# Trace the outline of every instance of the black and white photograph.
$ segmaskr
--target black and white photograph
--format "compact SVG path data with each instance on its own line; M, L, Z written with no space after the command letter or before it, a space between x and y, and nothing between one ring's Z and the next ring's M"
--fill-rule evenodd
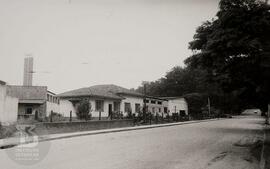
M270 169L270 2L266 0L0 0L0 169L7 169Z

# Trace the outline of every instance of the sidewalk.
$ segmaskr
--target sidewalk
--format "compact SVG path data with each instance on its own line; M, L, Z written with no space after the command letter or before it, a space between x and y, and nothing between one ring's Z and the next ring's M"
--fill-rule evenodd
M146 125L142 126L127 127L123 128L118 128L101 130L89 131L77 132L69 133L57 134L53 134L41 136L31 136L22 142L21 142L19 137L14 137L3 139L0 140L0 149L3 149L13 147L22 144L26 144L36 142L42 142L46 141L62 139L76 137L92 135L103 134L107 133L120 132L136 130L149 129L161 127L167 127L171 126L189 124L195 123L210 122L208 121L224 120L221 118L219 119L213 119L201 120L191 121L179 122L163 124Z

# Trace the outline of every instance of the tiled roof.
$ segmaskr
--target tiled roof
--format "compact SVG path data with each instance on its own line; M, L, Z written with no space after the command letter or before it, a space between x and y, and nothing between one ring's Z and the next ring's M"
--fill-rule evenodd
M185 97L182 96L174 96L170 97L162 97L160 98L170 100L177 99L181 99Z
M1 80L0 81L0 85L6 85L6 82L5 82Z
M89 87L83 88L78 89L62 93L56 96L63 97L75 97L92 96L108 98L117 99L122 99L124 98L120 95L129 95L142 97L143 95L134 91L118 86L110 84L106 85L97 85Z

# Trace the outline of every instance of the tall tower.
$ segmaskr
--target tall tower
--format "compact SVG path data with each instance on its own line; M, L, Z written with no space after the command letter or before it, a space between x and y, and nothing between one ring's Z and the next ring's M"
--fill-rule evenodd
M26 57L24 60L24 69L23 84L25 86L32 86L33 74L34 73L33 70L33 57Z

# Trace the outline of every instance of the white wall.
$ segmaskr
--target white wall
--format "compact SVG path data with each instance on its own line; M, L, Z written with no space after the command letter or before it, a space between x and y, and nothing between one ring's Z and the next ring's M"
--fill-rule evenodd
M5 124L6 123L13 123L17 121L18 111L18 98L13 97L9 96L6 95L6 86L4 85L0 85L0 122Z
M114 100L110 99L106 99L90 98L89 103L90 101L91 107L91 111L92 117L99 117L99 111L96 111L96 100L103 100L104 102L104 111L101 112L101 117L108 117L109 108L109 104L113 105L112 106L112 112L114 109L114 102L120 102L120 111L123 112L124 115L128 114L124 112L124 103L126 102L131 104L132 112L133 113L135 113L135 105L136 103L140 104L141 108L143 105L143 98L128 96L123 96L126 98L121 101ZM72 116L75 117L76 115L76 109L73 104L69 101L65 99L60 99L60 108L59 112L66 117L67 117L71 116L69 114L71 110L73 112ZM53 108L53 106L52 105L48 105L48 107ZM46 109L49 111L51 110ZM56 107L55 109L57 109Z
M143 107L143 98L130 96L123 96L126 98L122 100L120 104L120 111L123 112L124 116L125 115L128 113L124 111L125 103L126 101L126 103L130 103L131 105L132 113L135 113L135 104L140 104L140 107Z
M113 107L113 102L115 101L111 100L97 99L91 98L89 101L91 105L91 111L92 117L99 117L99 111L96 111L96 100L103 100L104 102L104 110L105 111L101 112L101 117L108 117L108 110L109 104L112 104L112 109ZM65 117L69 117L70 115L70 111L72 111L72 117L76 117L76 105L74 106L69 100L65 99L60 99L60 114L64 115Z
M100 112L96 111L96 99L91 99L90 101L91 107L91 111L92 117L99 117L99 113ZM105 117L108 116L108 113L106 113L106 108L108 103L104 100L103 99L104 103L104 107L103 110L105 111L101 112L101 117ZM101 98L100 100L102 100Z
M114 100L107 99L102 101L104 101L104 106L103 110L105 111L101 112L101 117L108 117L109 105L110 104L112 104L112 112L114 109ZM96 100L103 100L101 99L91 99L90 102L91 103L91 107L92 111L91 110L92 117L99 117L99 111L96 111Z
M164 107L167 107L165 106L164 106L164 102L165 102L167 101L162 101L162 104L157 104L158 100L157 102L157 99L155 104L151 103L151 100L154 100L152 99L150 100L149 98L149 103L146 104L148 108L148 112L151 112L153 114L159 113L157 114L162 115L163 112L164 114Z
M76 117L76 110L72 103L73 102L68 101L70 100L60 99L59 112L61 114L65 117L70 117L70 111L72 111L72 117Z
M19 102L18 98L13 97L9 96L6 96L5 102L3 116L5 117L1 118L5 120L4 121L9 123L13 123L17 121L18 111L18 100Z
M58 113L60 113L60 104L50 102L46 101L46 116L49 116L51 112L52 111Z
M185 110L186 115L188 115L188 105L185 99L183 98L176 98L178 99L174 99L168 100L168 106L169 114L172 115L172 113L179 113L180 110Z
M4 106L5 102L6 88L2 85L0 83L0 120L1 122L3 111L4 113Z

